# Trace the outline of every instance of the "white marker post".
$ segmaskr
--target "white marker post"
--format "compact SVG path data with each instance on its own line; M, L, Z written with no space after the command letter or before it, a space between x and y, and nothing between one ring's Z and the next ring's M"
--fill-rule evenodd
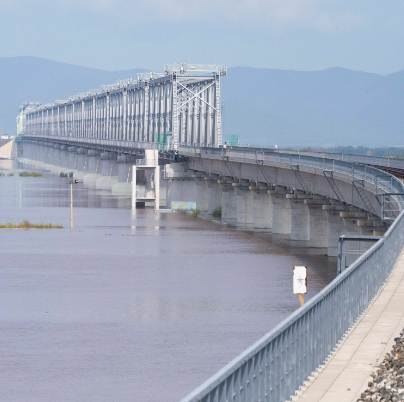
M307 294L307 267L305 266L294 266L293 269L293 292L294 294L298 294L300 303L300 306L303 306L304 302L303 298L303 294Z

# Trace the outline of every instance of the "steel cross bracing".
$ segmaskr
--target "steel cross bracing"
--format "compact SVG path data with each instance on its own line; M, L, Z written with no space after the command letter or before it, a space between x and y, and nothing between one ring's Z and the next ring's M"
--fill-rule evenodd
M59 100L52 104L36 105L23 110L24 135L46 139L72 139L80 141L91 139L99 143L114 142L113 145L135 147L139 144L155 145L158 150L175 150L180 145L219 147L222 142L221 124L220 77L226 75L226 67L215 65L191 65L184 62L177 65L165 65L165 73L140 73L136 80L131 79L119 81L115 84L102 86L101 90L93 90L77 95L66 100Z
M303 178L301 175L299 165L293 165L291 164L290 166L295 175L296 178L302 187L302 188L306 193L310 193L310 191Z
M200 154L196 154L197 157L199 161L202 168L202 169L207 176L209 176L209 170L204 163L202 158Z
M263 164L263 160L256 159L256 163L264 178L267 184L273 184L268 175L265 169Z
M334 179L333 175L333 171L325 170L324 169L323 173L333 191L337 198L341 203L346 204L346 202Z
M364 180L356 179L352 180L353 187L355 188L364 204L367 211L375 215L377 215L377 213L364 190Z
M222 156L222 160L224 161L225 165L226 166L230 173L232 178L238 180L238 175L237 177L236 173L233 168L230 161L229 160L229 156Z

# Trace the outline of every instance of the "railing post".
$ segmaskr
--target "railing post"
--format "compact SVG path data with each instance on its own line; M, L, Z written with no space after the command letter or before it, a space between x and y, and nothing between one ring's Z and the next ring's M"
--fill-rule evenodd
M337 270L337 275L339 275L342 273L343 261L343 244L344 236L340 236L338 240L338 251Z

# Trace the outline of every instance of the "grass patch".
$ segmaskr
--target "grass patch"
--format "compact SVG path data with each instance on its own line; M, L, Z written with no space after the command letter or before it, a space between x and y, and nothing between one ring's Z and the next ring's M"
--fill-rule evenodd
M216 208L215 208L212 213L212 216L216 218L221 218L222 214L222 208L220 207Z
M48 224L43 223L35 224L32 223L28 220L23 220L22 222L18 223L14 223L10 221L4 224L0 224L0 229L54 229L54 228L58 229L63 228L63 225L56 224L56 225L50 223Z
M42 177L42 174L41 173L33 172L20 172L19 175L21 177Z

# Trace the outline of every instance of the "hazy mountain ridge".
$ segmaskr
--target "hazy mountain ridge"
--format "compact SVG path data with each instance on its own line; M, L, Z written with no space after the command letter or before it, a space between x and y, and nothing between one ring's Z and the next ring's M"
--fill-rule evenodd
M324 144L377 146L390 145L403 145L404 108L404 70L384 76L339 68L334 68L318 71L297 71L236 67L228 69L228 75L221 80L222 100L225 104L223 110L224 134L238 134L241 142L264 146L281 145L319 146ZM4 132L15 134L15 117L18 112L18 106L25 101L52 102L57 99L65 99L74 94L115 82L119 79L136 77L137 72L146 71L140 69L112 72L83 67L31 57L0 58L0 125Z

